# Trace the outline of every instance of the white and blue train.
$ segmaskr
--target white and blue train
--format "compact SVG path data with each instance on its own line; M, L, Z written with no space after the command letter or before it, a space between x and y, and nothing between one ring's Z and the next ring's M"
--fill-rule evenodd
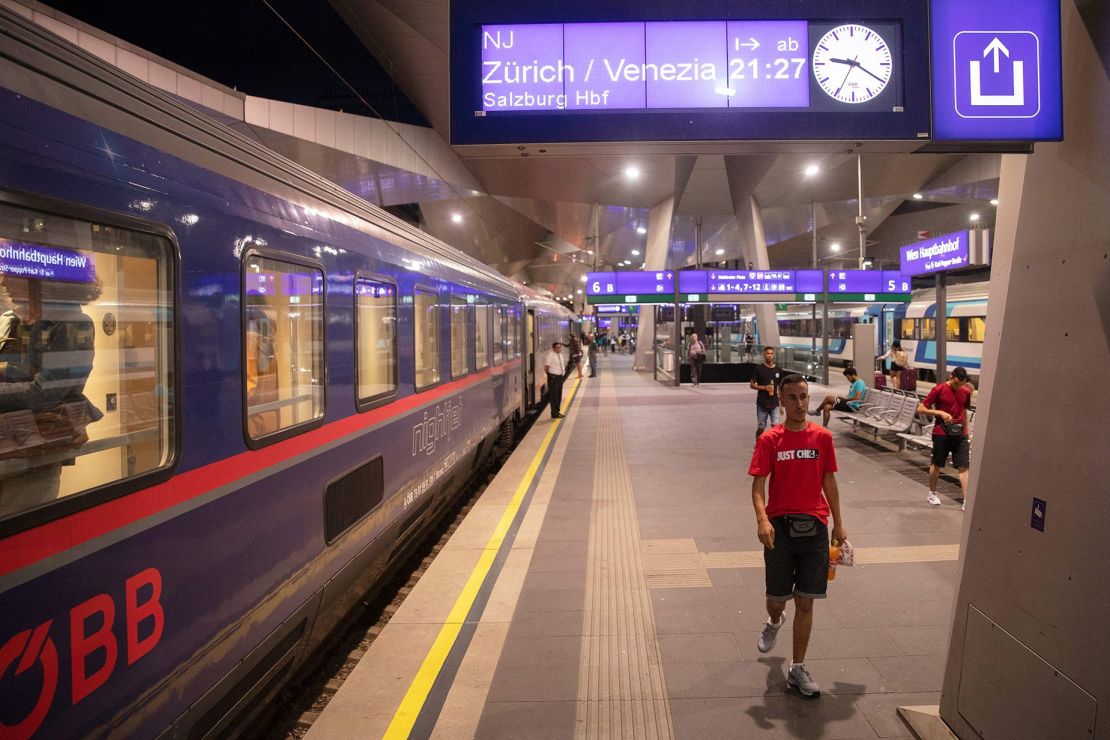
M853 359L852 325L856 323L877 323L877 344L885 349L896 339L909 354L922 379L934 380L936 376L937 350L936 338L937 324L935 293L933 289L914 290L910 303L869 304L829 310L830 328L829 356L830 364L845 366ZM978 282L949 286L947 290L945 331L946 338L947 370L961 365L974 377L978 377L981 371L989 282ZM812 345L812 315L809 307L794 306L777 313L782 348L809 351ZM817 349L821 350L823 340L818 330Z

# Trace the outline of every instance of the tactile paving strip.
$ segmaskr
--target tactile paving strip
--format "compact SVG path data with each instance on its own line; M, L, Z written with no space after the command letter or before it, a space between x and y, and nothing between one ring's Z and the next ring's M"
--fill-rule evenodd
M664 684L647 577L629 469L625 457L612 374L604 372L602 378L588 556L588 567L576 720L576 738L643 738L666 740L674 735ZM687 556L697 558L696 546Z

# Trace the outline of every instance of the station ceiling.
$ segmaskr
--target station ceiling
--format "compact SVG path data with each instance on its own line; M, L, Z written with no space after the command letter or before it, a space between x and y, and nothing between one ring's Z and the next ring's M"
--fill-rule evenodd
M741 258L723 154L750 157L757 176L753 191L763 215L772 267L807 267L811 259L814 210L819 239L818 255L832 265L854 266L860 237L854 220L858 209L857 153L862 153L862 184L868 256L880 264L897 262L899 246L917 240L919 231L942 233L967 227L971 213L980 213L980 225L993 225L1000 159L998 155L913 154L908 145L848 142L798 145L740 143L590 146L465 147L454 150L469 175L408 176L392 166L298 142L259 129L258 136L279 151L356 192L370 182L409 183L387 198L380 188L363 196L418 220L426 230L517 279L558 296L575 295L585 270L630 263L627 269L638 269L646 249L649 208L676 194L670 261L676 266ZM450 140L449 0L305 0L265 0L261 3L163 2L156 13L147 12L136 30L128 27L126 4L56 0L60 10L245 93L432 127L445 142ZM224 68L208 68L213 48L232 50ZM167 36L185 39L178 47L164 47ZM809 179L802 172L814 163L821 171ZM635 181L624 175L630 165L642 173ZM249 45L243 42L246 24L252 28ZM203 46L190 38L199 33L207 37ZM698 250L695 237L699 220L702 243ZM199 46L207 57L189 56Z

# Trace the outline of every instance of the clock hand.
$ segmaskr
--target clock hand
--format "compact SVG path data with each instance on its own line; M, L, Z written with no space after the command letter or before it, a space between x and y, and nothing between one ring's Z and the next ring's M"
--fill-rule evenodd
M857 63L857 64L853 66L858 66L863 72L868 74L877 80L881 82L885 82L885 80Z
M839 95L848 78L852 72L855 66L850 66L846 74L844 79L840 85L837 89L834 95Z
M837 58L829 58L830 62L845 64L851 66L860 66L858 62L854 60L843 59Z

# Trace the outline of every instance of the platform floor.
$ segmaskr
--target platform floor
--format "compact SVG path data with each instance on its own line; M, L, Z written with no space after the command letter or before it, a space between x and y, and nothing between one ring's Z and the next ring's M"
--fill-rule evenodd
M755 433L754 391L736 384L669 388L631 370L631 357L603 357L600 377L567 384L564 421L539 420L325 710L308 737L649 738L765 737L861 738L909 736L897 706L938 704L952 613L961 525L959 483L942 477L940 508L926 505L927 457L875 446L834 421L844 522L859 555L855 568L841 568L825 602L818 602L807 664L824 693L811 700L785 690L791 640L789 621L772 652L762 656L754 646L765 615L761 548L756 538L747 471Z

